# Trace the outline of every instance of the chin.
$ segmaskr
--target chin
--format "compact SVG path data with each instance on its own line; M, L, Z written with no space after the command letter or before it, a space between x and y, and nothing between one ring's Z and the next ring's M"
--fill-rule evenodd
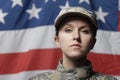
M79 53L80 54L77 54L69 55L70 58L75 59L79 59L85 56L83 55Z
M82 56L78 57L77 55L77 57L75 56L73 57L69 57L70 60L75 61L79 61L84 57Z

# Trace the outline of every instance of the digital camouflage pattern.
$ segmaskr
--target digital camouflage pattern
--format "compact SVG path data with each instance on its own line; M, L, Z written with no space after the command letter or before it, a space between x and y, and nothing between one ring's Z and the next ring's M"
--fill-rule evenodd
M61 61L59 64L57 68L57 70L51 71L36 75L37 76L34 76L28 80L117 80L117 79L111 76L106 75L95 72L92 70L92 66L89 60L88 63L86 66L78 68L69 69L65 69L61 63Z

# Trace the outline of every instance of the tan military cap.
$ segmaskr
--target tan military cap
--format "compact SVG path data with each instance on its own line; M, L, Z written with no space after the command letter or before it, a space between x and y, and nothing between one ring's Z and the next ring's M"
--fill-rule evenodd
M58 15L55 20L55 27L57 28L60 23L61 25L61 23L63 20L68 18L69 17L76 16L81 17L81 16L86 19L87 19L93 24L96 29L98 28L96 17L95 17L94 13L81 7L71 7L67 8L63 8Z

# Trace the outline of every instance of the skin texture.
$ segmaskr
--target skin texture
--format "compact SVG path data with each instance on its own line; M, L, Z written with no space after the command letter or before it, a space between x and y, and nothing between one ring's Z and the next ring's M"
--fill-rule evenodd
M69 68L78 67L84 65L85 65L86 57L88 53L93 47L96 41L95 37L93 36L91 26L85 21L81 19L72 19L68 21L67 21L62 25L60 30L59 31L58 36L55 37L55 42L58 47L59 48L60 48L63 53L63 63L64 67Z

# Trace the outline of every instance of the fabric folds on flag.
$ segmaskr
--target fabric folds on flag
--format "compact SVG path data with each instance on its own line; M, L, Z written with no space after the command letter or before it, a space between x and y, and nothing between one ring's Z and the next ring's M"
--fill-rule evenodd
M54 41L55 30L54 29L54 21L59 12L62 8L69 7L80 6L90 10L94 12L96 15L98 22L99 29L97 33L97 42L95 45L94 49L89 53L88 58L92 61L93 65L93 69L98 72L114 76L120 80L120 27L120 0L1 0L0 3L0 80L27 80L32 76L36 74L55 69L58 63L58 61L61 57L62 55L60 50L55 46Z

